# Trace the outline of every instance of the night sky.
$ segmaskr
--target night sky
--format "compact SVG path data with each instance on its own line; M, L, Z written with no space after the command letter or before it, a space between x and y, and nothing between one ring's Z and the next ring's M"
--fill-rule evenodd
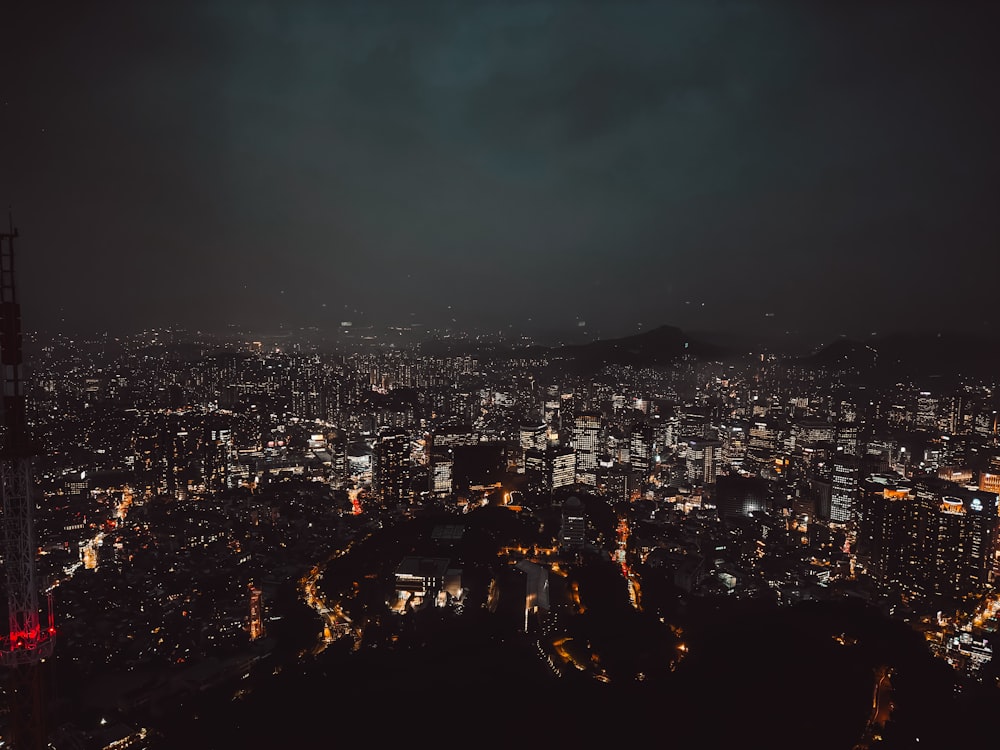
M1000 52L997 2L735 2L703 0L684 2L193 2L21 3L0 13L0 200L19 228L21 300L27 329L123 333L175 323L207 331L234 324L262 329L337 325L343 320L519 330L579 330L610 337L665 323L696 331L828 336L910 329L1000 331L996 292L1000 269Z

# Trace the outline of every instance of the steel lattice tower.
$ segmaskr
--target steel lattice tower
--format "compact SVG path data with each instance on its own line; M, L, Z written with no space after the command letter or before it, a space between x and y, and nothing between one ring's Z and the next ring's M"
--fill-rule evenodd
M32 461L34 446L28 431L23 370L22 336L19 304L16 297L13 241L18 236L11 221L9 233L0 233L0 377L2 381L2 449L0 453L0 488L2 492L3 562L6 571L7 593L9 605L9 634L0 639L0 663L9 670L7 690L11 720L11 743L16 750L39 750L47 745L41 673L41 662L54 651L55 633L50 605L47 626L43 628L40 621L35 564L36 545L33 522L34 508Z

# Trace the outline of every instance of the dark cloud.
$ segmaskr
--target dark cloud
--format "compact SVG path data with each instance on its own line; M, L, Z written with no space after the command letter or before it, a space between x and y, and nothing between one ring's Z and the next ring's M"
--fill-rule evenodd
M0 127L0 198L13 206L23 237L26 318L42 325L139 327L172 320L209 327L236 320L256 325L338 322L347 310L386 320L417 314L429 322L571 325L578 316L613 333L660 321L695 328L793 327L827 332L893 325L996 327L997 315L981 280L997 274L998 197L996 8L988 3L761 2L580 3L416 3L224 2L22 7L8 17Z

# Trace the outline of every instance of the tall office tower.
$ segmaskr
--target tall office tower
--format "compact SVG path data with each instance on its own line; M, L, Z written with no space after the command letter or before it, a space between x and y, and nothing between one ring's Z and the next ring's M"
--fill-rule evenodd
M328 440L328 449L331 459L331 482L336 486L340 486L347 481L350 475L350 465L348 455L348 443L345 435L338 433Z
M723 463L737 468L742 466L746 454L748 434L746 422L725 422L720 430L721 444L722 442L721 453Z
M980 472L978 484L979 489L993 493L1000 493L1000 456L990 456L986 469Z
M651 417L650 423L653 431L654 455L662 455L676 449L680 433L680 418L670 409Z
M997 506L1000 496L939 480L925 480L915 483L901 481L865 482L862 498L864 510L859 541L861 552L868 557L871 574L882 590L901 592L914 597L954 599L981 593L991 571L997 521Z
M970 491L959 485L944 482L935 486L920 482L917 486L917 493L931 510L932 523L930 545L934 555L929 572L929 594L954 599L981 593L987 584L992 570L998 512L998 494L977 491Z
M7 697L11 724L11 745L17 750L40 750L48 745L41 668L46 658L52 654L56 635L50 601L47 628L40 621L35 557L37 548L33 516L35 507L32 460L35 445L28 431L23 362L20 311L15 284L15 261L13 241L18 235L11 224L9 233L0 233L0 361L3 384L2 402L3 428L0 456L0 489L2 493L3 559L6 577L10 633L0 639L0 662L8 671Z
M433 452L430 462L429 481L429 491L437 497L445 497L453 493L453 479L454 463L451 451Z
M549 448L546 453L548 461L548 471L550 475L551 486L553 490L574 484L576 480L576 455L574 450L567 446Z
M322 418L325 412L322 397L323 366L318 355L311 355L293 360L289 364L291 370L290 389L290 415L308 420Z
M550 446L544 450L532 448L525 452L525 471L528 491L537 494L547 494L558 488L575 484L575 452L569 446Z
M709 438L711 431L711 421L707 409L703 407L691 406L678 409L678 428L681 434L694 437L703 438Z
M410 440L404 432L393 430L384 430L379 436L374 447L372 459L372 482L374 491L385 505L398 504L410 498Z
M887 591L893 588L906 593L922 596L926 593L923 583L925 566L924 551L925 520L909 481L866 480L861 494L862 520L858 537L858 550L868 561L868 571L881 588Z
M545 451L538 448L528 448L524 454L524 468L527 491L532 494L544 494L551 491L551 486L546 477L545 468Z
M686 475L688 480L699 485L714 485L720 469L721 441L698 439L689 439L686 454Z
M639 423L632 427L629 438L629 461L635 471L644 476L648 476L652 468L652 456L653 440L652 429L644 423Z
M959 394L950 399L949 407L947 415L949 427L946 432L952 435L964 435L969 433L971 424L971 416L969 412L969 397L963 394Z
M584 413L575 416L571 442L572 447L576 452L576 467L577 481L592 486L596 486L596 470L598 463L597 458L600 451L599 437L601 422L600 414L595 413Z
M570 496L563 504L561 512L561 519L559 537L559 547L564 550L579 550L584 547L586 539L586 525L587 521L585 509L580 499L575 496Z
M546 440L547 426L543 423L536 425L521 425L519 429L519 437L522 461L521 466L520 473L525 472L526 460L526 452L532 449L543 450L546 446Z
M914 426L920 429L929 430L937 430L938 408L939 404L938 399L932 396L930 392L923 391L917 396L916 403L914 421Z
M835 439L834 441L837 449L842 455L858 456L861 450L860 439L860 426L855 422L842 422L837 424Z
M632 473L631 467L626 464L616 463L610 457L600 462L596 471L597 491L612 503L625 502L630 499Z
M832 482L828 476L822 475L818 475L809 479L809 493L812 498L815 513L817 518L824 521L830 521L832 498Z
M236 461L237 456L233 443L233 434L228 425L220 421L213 424L205 424L204 429L206 434L202 442L203 452L203 466L201 471L206 489L213 492L222 490L228 486L228 475L231 467Z
M767 463L773 459L773 455L778 448L778 440L779 428L776 422L768 419L759 418L751 421L749 430L748 453L763 463Z
M833 458L830 517L830 522L838 524L847 524L858 520L859 510L858 501L861 469L859 460L853 456L838 454Z
M522 450L527 450L531 448L544 449L546 446L547 426L543 423L538 424L526 425L520 425L519 432L520 443Z
M166 456L166 472L163 480L167 494L181 500L187 499L190 489L201 485L203 480L198 459L202 452L201 443L207 437L202 429L196 429L186 421L172 414L168 419L166 435L161 435L168 445Z
M322 397L322 393L315 382L301 379L297 379L293 383L291 389L291 400L290 415L296 417L307 420L318 419L323 417L325 413Z

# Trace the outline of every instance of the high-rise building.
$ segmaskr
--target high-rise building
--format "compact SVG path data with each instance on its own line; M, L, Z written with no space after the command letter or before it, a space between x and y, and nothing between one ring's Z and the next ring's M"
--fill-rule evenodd
M544 450L532 448L525 452L525 469L528 491L537 494L547 494L558 488L574 485L576 476L575 451L567 446L550 446Z
M634 470L647 477L652 469L652 462L653 436L651 427L642 422L633 426L629 438L629 460Z
M836 428L835 443L837 450L844 455L857 456L860 452L860 430L859 426L855 421L838 423Z
M722 442L716 440L696 439L691 439L687 441L686 462L686 475L688 480L698 485L714 485L719 472Z
M992 456L989 460L986 469L980 472L978 484L979 489L985 491L993 493L1000 493L1000 456Z
M874 478L864 483L862 495L863 510L859 538L859 552L868 559L869 572L882 590L900 592L913 597L955 599L981 593L987 583L992 567L1000 496L937 479L926 479L913 482Z
M855 456L838 454L834 457L831 484L831 496L830 521L839 524L847 524L853 521L857 521L859 509L858 504L860 476L860 463Z
M379 436L375 444L372 457L372 478L373 490L385 504L397 504L409 499L410 489L410 440L404 432L392 430L384 430Z
M524 464L524 455L528 450L533 449L544 450L547 442L547 425L543 423L526 425L522 424L519 428L519 440L522 458L522 472Z
M583 504L577 496L570 496L563 504L561 512L561 520L559 536L559 545L562 550L578 550L584 547L586 539L586 513Z
M624 502L630 499L632 471L629 465L615 462L609 456L607 460L601 461L596 471L597 491L612 503Z
M553 490L574 484L576 480L576 453L571 447L555 447L546 452L550 460L551 484Z
M439 497L443 497L451 494L453 490L453 472L454 462L450 452L443 451L433 453L430 462L429 480L431 493Z
M932 396L931 392L923 391L917 396L914 420L914 424L918 429L931 430L937 429L938 408L939 404L938 399Z
M575 416L571 441L572 448L576 451L576 481L592 486L596 485L596 470L598 463L597 459L600 448L599 438L601 423L600 415L596 413L583 413Z
M547 480L545 469L545 451L538 448L530 448L525 451L524 458L524 470L526 477L526 487L528 492L532 494L545 494L552 491L550 484Z

